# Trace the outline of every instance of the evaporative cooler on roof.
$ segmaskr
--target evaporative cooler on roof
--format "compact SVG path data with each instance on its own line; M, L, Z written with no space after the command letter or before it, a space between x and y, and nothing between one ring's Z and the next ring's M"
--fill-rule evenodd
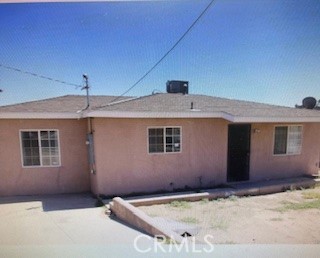
M188 81L184 81L170 80L172 81L167 81L166 85L167 89L167 93L177 93L188 94L188 86L189 82Z

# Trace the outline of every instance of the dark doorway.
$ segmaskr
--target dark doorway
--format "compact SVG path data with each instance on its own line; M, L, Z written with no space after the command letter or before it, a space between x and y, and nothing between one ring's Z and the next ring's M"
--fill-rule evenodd
M249 180L250 152L250 147L251 125L249 124L233 124L228 126L228 162L227 181L229 182L242 181Z

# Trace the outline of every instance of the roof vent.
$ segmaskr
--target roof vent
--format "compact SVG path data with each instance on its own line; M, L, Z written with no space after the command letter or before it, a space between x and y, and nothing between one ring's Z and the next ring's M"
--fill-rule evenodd
M167 81L166 85L167 89L167 93L177 93L188 94L188 86L189 82L188 81L184 81L170 80L172 81Z

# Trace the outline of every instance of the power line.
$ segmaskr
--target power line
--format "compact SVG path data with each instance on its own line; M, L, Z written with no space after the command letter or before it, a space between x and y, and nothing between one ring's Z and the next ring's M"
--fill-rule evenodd
M122 97L130 91L136 86L149 74L167 57L184 38L191 30L201 18L207 11L214 2L216 0L211 0L209 4L206 7L194 21L189 27L176 42L157 62L139 79L130 87L123 93L110 102L111 103L117 100Z
M72 83L57 79L51 77L45 76L36 73L28 72L30 71L25 71L21 69L5 65L1 64L0 63L0 67L6 68L6 69L22 73L34 76L35 77L36 77L48 80L55 82L61 83L66 85L75 86L76 88L81 87L83 86L81 85Z

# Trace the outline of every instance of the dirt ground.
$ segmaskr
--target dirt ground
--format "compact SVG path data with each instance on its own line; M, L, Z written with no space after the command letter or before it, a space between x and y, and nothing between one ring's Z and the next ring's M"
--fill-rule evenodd
M175 201L168 204L138 207L152 217L162 217L172 219L194 225L201 228L195 238L197 242L203 242L205 236L209 234L213 237L213 242L217 244L248 244L252 243L263 244L320 244L320 187L312 189L295 190L268 195L251 197L240 197L232 196L226 199L211 200L205 199L198 202L193 202Z

